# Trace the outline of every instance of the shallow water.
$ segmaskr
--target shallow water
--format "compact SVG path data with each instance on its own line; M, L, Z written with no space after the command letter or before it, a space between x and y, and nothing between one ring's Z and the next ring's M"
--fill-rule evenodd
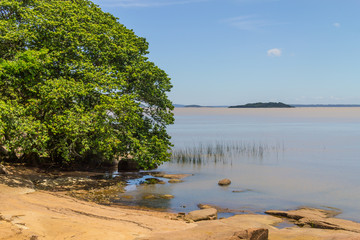
M175 145L174 152L186 151L198 154L195 160L183 159L176 159L159 167L158 171L164 171L168 173L190 173L194 175L186 178L183 183L148 186L138 186L128 190L126 194L134 195L138 204L165 208L174 211L186 212L196 209L199 203L215 204L221 207L259 212L270 209L292 209L303 205L317 207L332 207L341 209L343 213L338 217L360 221L360 108L302 108L280 109L237 109L215 108L178 108L174 110L176 121L168 130ZM240 147L244 151L235 151L230 148L216 157L198 153L200 146L213 149L218 144L225 146L234 145ZM169 200L162 200L142 201L142 196L147 193L172 194L176 198ZM219 187L216 182L225 177L231 179L232 183L229 187Z

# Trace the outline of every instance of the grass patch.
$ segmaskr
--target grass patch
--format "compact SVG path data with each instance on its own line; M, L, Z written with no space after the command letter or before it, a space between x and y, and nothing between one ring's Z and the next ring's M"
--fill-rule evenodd
M205 143L200 143L197 145L187 146L180 148L176 148L172 150L172 156L171 161L178 163L199 164L201 165L209 163L220 163L225 164L232 163L233 160L241 158L256 159L263 159L267 153L284 151L284 146L279 144L275 145L270 145L262 143L250 143L233 141L231 142L218 142L203 144Z

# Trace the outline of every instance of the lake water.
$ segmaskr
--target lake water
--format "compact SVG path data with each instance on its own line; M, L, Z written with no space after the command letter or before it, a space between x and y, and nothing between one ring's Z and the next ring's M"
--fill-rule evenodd
M334 207L342 210L340 217L360 222L360 108L301 108L279 109L238 109L216 108L176 108L174 112L176 121L168 130L174 144L174 152L176 157L173 161L160 166L158 170L170 173L188 173L193 175L184 179L184 183L129 187L127 194L133 194L136 204L160 207L173 211L185 212L197 209L199 203L215 204L221 207L259 212L271 209L293 209L301 206L324 207ZM141 197L149 193L154 194L171 194L176 197L170 200L160 199L143 201ZM216 182L223 178L229 178L233 183L227 187L219 187Z

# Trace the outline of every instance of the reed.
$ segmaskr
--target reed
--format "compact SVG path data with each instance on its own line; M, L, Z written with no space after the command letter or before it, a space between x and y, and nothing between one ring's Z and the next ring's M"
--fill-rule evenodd
M252 159L263 159L264 155L268 153L284 151L284 146L279 144L274 145L270 145L263 143L256 143L233 141L222 142L218 141L213 143L200 143L197 145L187 146L180 148L176 148L172 150L172 156L171 161L177 163L204 164L213 163L217 164L218 163L226 164L231 162L237 159L246 157Z

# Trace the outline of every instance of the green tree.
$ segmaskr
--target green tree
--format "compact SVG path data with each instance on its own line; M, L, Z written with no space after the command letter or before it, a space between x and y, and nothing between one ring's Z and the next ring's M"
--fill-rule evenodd
M170 139L165 127L173 122L173 107L166 94L172 87L168 75L146 58L148 45L145 39L138 36L118 22L117 18L108 13L104 13L98 6L87 0L1 0L0 7L0 147L7 152L7 158L11 160L29 161L33 159L58 163L86 162L95 157L100 161L111 161L115 158L131 156L144 168L152 167L169 159Z

